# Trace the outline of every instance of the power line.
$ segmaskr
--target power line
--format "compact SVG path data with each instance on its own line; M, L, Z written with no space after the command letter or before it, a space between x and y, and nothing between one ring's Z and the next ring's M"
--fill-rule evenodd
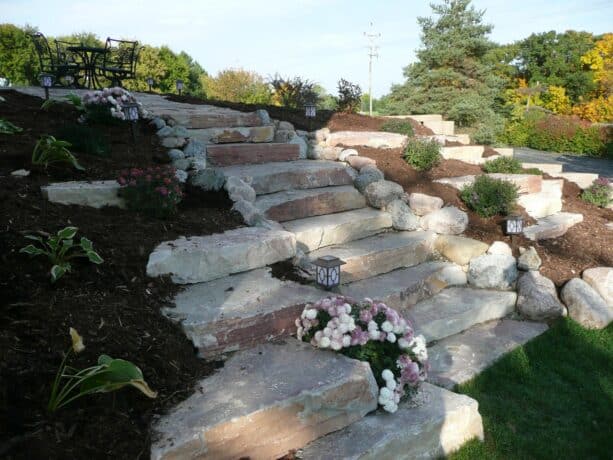
M378 51L380 47L376 44L376 40L381 37L381 33L370 32L372 33L364 32L364 36L368 39L369 43L368 47L369 65L369 90L368 88L369 96L369 115L372 116L372 65L373 57L379 57ZM371 21L370 26L372 30L373 24Z

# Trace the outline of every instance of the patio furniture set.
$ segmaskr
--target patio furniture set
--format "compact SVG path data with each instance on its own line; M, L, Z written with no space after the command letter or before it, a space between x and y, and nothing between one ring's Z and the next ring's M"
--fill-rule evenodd
M42 74L52 75L54 84L72 87L101 88L101 80L110 82L111 86L122 86L123 81L135 78L135 69L139 51L138 42L107 38L106 42L104 47L88 46L82 43L73 43L54 39L54 47L50 46L49 42L42 33L38 32L30 35L34 43L39 60Z

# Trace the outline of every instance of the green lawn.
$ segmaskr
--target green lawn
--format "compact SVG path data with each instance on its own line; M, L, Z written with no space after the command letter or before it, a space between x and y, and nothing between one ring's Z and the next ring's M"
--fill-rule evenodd
M590 331L569 320L560 320L549 331L507 355L472 381L458 387L458 391L479 401L479 411L484 419L485 442L472 441L449 458L453 460L466 459L613 459L613 324L601 331Z

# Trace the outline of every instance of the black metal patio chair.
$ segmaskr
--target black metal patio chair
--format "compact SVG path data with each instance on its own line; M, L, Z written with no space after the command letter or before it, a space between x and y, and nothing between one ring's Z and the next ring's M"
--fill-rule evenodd
M139 50L137 41L130 41L107 38L102 65L98 67L100 74L111 81L112 86L122 86L122 81L135 78L137 58Z
M61 58L57 48L52 50L46 37L40 31L29 35L33 41L39 59L40 69L40 73L46 73L54 75L54 85L61 85L62 79L68 76L73 77L73 81L78 81L79 65L73 60L67 60L64 54Z

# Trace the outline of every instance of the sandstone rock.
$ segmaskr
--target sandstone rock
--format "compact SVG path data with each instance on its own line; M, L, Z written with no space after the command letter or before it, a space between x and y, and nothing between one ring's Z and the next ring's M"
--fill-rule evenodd
M293 257L296 251L295 236L289 232L259 228L239 228L222 233L201 237L180 238L176 240L160 243L150 255L147 267L147 275L153 277L170 274L176 284L185 284L209 281L231 274L261 267Z
M344 149L340 147L332 147L324 145L315 145L308 149L307 156L310 159L322 159L334 161L338 160L340 154Z
M217 169L213 168L207 168L198 171L190 177L190 181L191 185L200 188L205 191L219 191L224 186L226 179L225 175Z
M582 275L583 280L589 284L593 289L597 291L609 306L609 307L613 307L613 267L597 267L585 270Z
M402 148L407 144L408 137L404 135L394 133L382 132L352 131L339 131L330 134L327 138L326 143L330 146L335 146L342 145L350 147L362 146L387 149L398 148Z
M330 132L329 128L321 128L323 129L316 130L314 134L315 136L315 140L318 142L325 142L330 134Z
M52 202L62 204L88 206L96 208L100 208L106 206L112 206L125 207L123 199L119 197L118 193L120 186L118 182L114 180L107 180L105 181L94 181L88 182L74 181L48 184L48 186L42 186L41 190L43 197Z
M421 218L421 226L426 230L431 230L441 234L459 234L463 232L468 224L468 217L466 213L454 206L449 206L430 213Z
M522 174L513 174L493 173L488 174L488 176L494 179L507 181L515 184L519 188L518 193L534 193L541 192L542 186L542 178L540 175Z
M296 138L296 134L294 130L278 130L278 128L275 132L274 139L273 141L278 143L287 142L291 141L295 136Z
M517 307L519 312L525 317L531 320L540 321L567 315L566 309L559 300L555 286L553 282L536 271L529 271L520 277L517 284L518 294Z
M376 208L383 208L395 200L401 198L404 194L404 189L398 184L394 182L384 180L380 180L369 184L364 190L364 194L369 204Z
M183 153L184 153L186 157L193 157L203 155L206 153L206 148L204 144L194 139L190 139L183 149Z
M463 189L465 186L470 185L475 181L475 175L468 175L464 176L460 176L447 178L443 178L434 180L434 182L443 184L448 185L459 190Z
M493 254L487 254L474 258L469 262L468 279L469 283L476 287L484 289L490 289L507 290L512 288L518 276L515 258L507 255Z
M254 189L248 184L238 177L237 176L227 177L224 187L232 201L236 201L240 199L250 202L255 202L256 197L256 193Z
M348 160L347 159L351 156L357 156L360 154L354 149L344 149L340 154L338 160L343 162Z
M242 458L271 459L283 456L290 450L300 448L309 442L357 421L376 408L378 389L368 363L350 359L336 353L318 350L308 344L289 339L283 344L265 344L236 354L215 374L201 381L196 392L160 419L153 427L155 438L151 451L151 460L190 458L225 460ZM309 372L295 372L296 363Z
M360 170L360 174L358 176L354 181L354 186L363 194L367 186L374 182L384 180L384 176L383 172L378 169L374 166L367 165Z
M402 230L411 231L419 229L419 218L415 216L406 203L400 199L396 199L386 206L386 211L390 213L392 218L393 228L396 230Z
M481 163L484 147L477 145L471 146L450 146L441 148L441 156L445 159L452 159L461 161L472 164L477 164Z
M590 187L595 180L599 177L597 173L578 173L568 172L564 173L560 172L552 175L555 177L559 177L567 180L578 185L581 189L585 189Z
M489 248L487 252L489 254L499 254L512 256L512 250L508 244L501 241L495 241Z
M263 215L259 209L254 206L253 202L240 198L239 198L233 203L232 209L240 213L245 223L250 226L257 226L257 224L263 217Z
M347 158L347 162L355 169L359 171L363 168L370 165L376 167L376 161L372 159L367 157L357 156L351 156Z
M573 213L561 212L538 220L536 225L529 226L524 229L524 235L529 239L534 241L539 240L555 238L563 235L574 225L583 221L583 215L578 213Z
M561 291L561 297L568 309L569 316L583 326L590 329L601 329L606 327L613 319L613 307L607 304L597 291L592 288L588 283L578 278L573 278L565 284Z
M469 238L459 236L445 235L440 235L435 242L435 249L442 255L449 260L459 265L466 265L473 258L483 254L488 250L488 245L479 241Z
M294 126L292 123L285 121L279 121L278 129L281 130L289 130L293 131L294 130Z
M300 160L300 147L294 144L262 143L258 144L243 144L207 145L207 159L213 166L229 166L243 164L257 164L273 162Z
M422 216L435 211L441 209L443 205L443 201L440 197L432 196L420 193L411 193L409 196L409 204L414 213L419 216Z
M517 261L517 265L520 270L528 271L537 270L540 268L542 262L536 250L532 245L527 250L520 248L520 256Z
M206 144L245 143L268 143L273 141L274 137L274 125L268 125L266 126L242 127L212 128L200 129L194 129L190 130L190 137Z
M294 135L291 139L290 138L289 144L293 144L298 145L299 149L299 158L301 159L305 159L307 158L308 148L306 142L302 137Z

